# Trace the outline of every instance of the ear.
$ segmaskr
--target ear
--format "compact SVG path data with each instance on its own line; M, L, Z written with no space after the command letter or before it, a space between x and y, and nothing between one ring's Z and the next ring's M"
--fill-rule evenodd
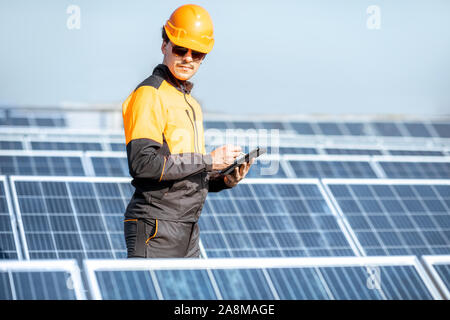
M163 41L161 46L161 50L164 56L165 55L167 51L167 47L166 49L168 43L164 41Z

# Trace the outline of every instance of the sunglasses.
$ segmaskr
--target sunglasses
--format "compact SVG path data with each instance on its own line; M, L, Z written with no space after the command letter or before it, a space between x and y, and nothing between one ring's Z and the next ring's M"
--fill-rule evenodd
M188 53L189 49L184 47L179 46L172 44L172 53L177 56L182 57L183 57ZM206 55L206 53L195 51L191 49L191 55L193 60L195 61L199 61L203 59Z

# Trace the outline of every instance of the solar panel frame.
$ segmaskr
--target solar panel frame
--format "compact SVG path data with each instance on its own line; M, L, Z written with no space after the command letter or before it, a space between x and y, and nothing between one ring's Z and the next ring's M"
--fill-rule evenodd
M79 267L75 260L24 260L0 260L0 272L21 272L25 273L42 272L48 273L59 272L65 272L70 275L65 284L70 291L73 288L76 300L86 300L87 298L83 284ZM13 290L12 295L15 296L14 288L10 288Z
M94 300L100 300L104 297L95 272L122 271L143 271L151 273L156 288L159 283L152 273L157 270L206 270L218 300L231 298L223 295L217 277L217 273L212 275L216 270L261 270L263 279L266 283L266 287L273 296L269 300L279 300L280 296L274 285L274 280L269 274L270 270L297 268L301 269L314 268L321 274L320 270L332 270L332 268L345 268L358 267L367 270L368 281L373 268L394 267L408 267L412 268L429 296L440 301L442 297L423 267L415 256L396 256L394 257L339 257L299 258L246 258L232 259L226 258L192 259L155 259L149 260L143 259L113 260L84 260L84 269L91 295ZM381 299L388 297L389 291L381 291ZM334 299L333 295L330 291L325 289L329 299ZM332 283L326 281L321 283L326 287ZM160 291L158 299L164 298ZM381 274L381 283L385 281Z
M8 211L10 225L12 233L13 240L14 240L15 252L17 255L17 259L22 261L23 257L22 248L20 241L20 237L18 232L16 216L14 213L14 211L11 197L8 183L7 182L7 177L2 175L1 177L0 175L0 182L3 186L3 188L5 192L5 199Z
M446 268L450 268L450 255L425 255L421 257L427 270L430 274L436 286L446 300L450 300L450 283L446 282L438 272L435 268L444 265L448 267Z

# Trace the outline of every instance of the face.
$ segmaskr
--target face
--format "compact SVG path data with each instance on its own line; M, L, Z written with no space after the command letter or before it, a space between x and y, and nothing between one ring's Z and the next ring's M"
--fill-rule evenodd
M164 56L163 64L165 64L176 78L183 81L189 79L194 76L198 69L203 59L197 59L194 53L194 59L191 48L185 52L180 52L176 50L174 54L172 50L175 45L170 41L168 42L163 42L161 49Z

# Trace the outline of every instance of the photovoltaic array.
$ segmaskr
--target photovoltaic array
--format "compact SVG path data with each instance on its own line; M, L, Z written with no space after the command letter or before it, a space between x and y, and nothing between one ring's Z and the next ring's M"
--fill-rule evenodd
M450 187L450 120L363 121L346 119L337 121L317 119L312 120L218 119L205 121L205 128L223 134L227 129L245 138L245 130L280 130L281 145L267 145L268 154L258 159L243 182L233 189L209 194L199 221L202 258L195 267L184 261L165 262L158 260L154 263L127 260L123 229L123 215L134 190L130 183L123 132L88 134L68 130L64 113L52 115L0 110L0 175L0 216L0 299L325 299L449 299L450 277ZM207 151L219 146L207 129Z

